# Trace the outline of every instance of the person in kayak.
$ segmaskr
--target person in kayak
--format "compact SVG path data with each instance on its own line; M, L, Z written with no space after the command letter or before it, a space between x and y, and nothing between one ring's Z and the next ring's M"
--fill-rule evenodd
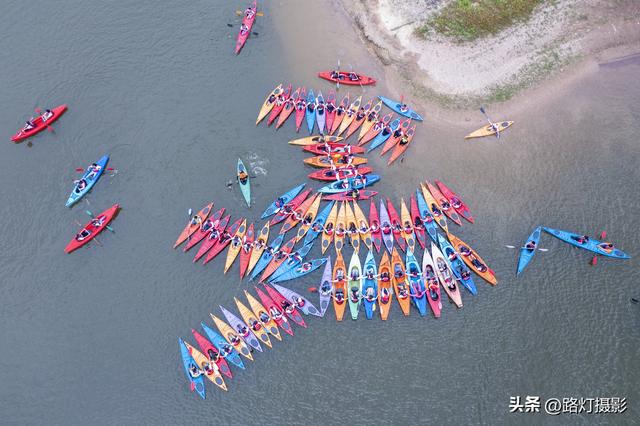
M89 174L87 175L87 179L93 179L102 168L101 166L95 163L92 163L89 167Z
M412 297L421 298L425 293L425 291L420 290L419 285L415 283L413 284L412 285L412 293L410 294Z
M247 173L243 170L237 175L241 184L246 184L248 177L249 177Z
M211 220L207 220L200 226L200 230L203 232L206 232L213 228L213 223Z
M344 281L344 270L340 268L336 273L336 281L339 282Z
M207 351L207 355L210 360L217 363L220 358L220 354L219 353L214 351L210 348Z
M54 115L52 111L49 109L47 109L41 117L43 123L47 121L49 119Z
M262 311L261 311L259 315L259 318L263 325L267 325L268 323L271 319L269 315L266 312Z
M471 251L470 250L467 246L461 245L459 248L459 253L463 256L467 257L471 255Z
M365 297L367 301L372 302L374 301L376 296L375 297L374 288L372 287L368 287L366 293L365 292Z
M413 231L413 227L411 223L409 221L405 221L404 224L404 231L407 233L411 233Z
M352 301L357 303L360 299L359 288L355 286L350 288L351 294L351 299Z
M237 247L242 244L242 238L241 238L237 235L233 237L231 243L233 247Z
M73 182L76 184L76 192L78 193L87 187L87 183L85 179L80 179Z
M325 296L331 293L332 289L332 286L330 282L328 281L323 281L319 291L321 295L325 295Z
M192 226L199 225L202 223L202 219L198 214L194 215L190 222L191 227Z
M456 209L462 207L462 202L456 197L452 197L451 201L451 205Z
M398 285L398 297L402 299L406 299L409 296L408 291L405 284L402 283Z
M349 79L352 81L359 81L360 79L360 77L354 72L350 72L348 75Z
M308 214L303 218L302 223L303 226L307 226L311 224L313 219L313 215L312 214Z
M240 28L240 34L242 35L246 35L248 33L249 29L245 24L242 24Z
M403 135L400 140L399 143L399 145L403 146L407 144L409 141L409 139L407 135Z
M191 363L189 365L189 373L192 378L195 379L201 376L203 373L195 364Z
M386 235L390 234L392 230L391 226L388 222L384 222L382 225L382 232Z
M334 298L338 304L342 304L344 301L344 295L342 290L337 290L335 295Z
M433 216L438 217L440 217L442 214L438 206L434 203L432 203L431 207L432 213L433 211Z
M258 332L260 329L261 331L262 326L258 320L254 319L253 318L250 322L251 329L255 332Z
M443 211L448 211L451 207L451 206L448 200L444 199L442 199L440 200L440 204L441 206Z
M281 319L283 314L277 307L273 306L272 306L269 311L272 318L277 321L277 320Z
M253 243L246 241L247 237L245 235L244 240L242 247L242 248L245 253L249 253L249 252L253 247Z
M396 264L395 266L394 273L395 278L399 279L403 279L405 274L404 273L400 265Z
M529 251L533 251L537 248L537 244L536 241L530 240L532 241L528 241L525 245L525 248L529 250Z
M473 266L480 272L486 272L488 269L486 265L485 265L481 262L474 256L473 256L470 258Z
M598 247L603 250L607 252L611 252L614 248L614 245L611 243L605 242L601 242L603 243L598 244Z
M358 232L357 228L356 227L355 223L351 222L349 225L348 231L346 231L350 234L357 234Z
M390 280L390 276L389 272L386 271L381 273L380 277L383 282L388 282Z
M36 127L34 122L32 120L28 120L22 130L26 132L27 131L29 131L35 128Z
M280 304L285 313L290 314L291 314L294 312L295 308L288 300L284 299L283 299Z
M305 300L296 296L292 296L292 300L294 307L299 308L303 308L306 304Z
M390 293L388 289L388 288L385 287L381 289L380 294L380 302L385 304L389 302L390 300Z
M253 243L254 249L258 250L262 249L265 245L266 244L264 240L261 238L258 239ZM265 250L266 252L266 247Z
M255 14L255 10L254 9L249 7L245 11L245 15L246 19L252 19Z
M326 235L330 236L333 234L334 228L332 223L328 223L326 227L322 227L323 230ZM322 226L321 224L320 226Z
M233 351L234 350L233 347L225 343L226 344L223 344L220 350L220 356L223 358L225 358L229 356Z
M281 197L277 198L274 203L277 208L280 209L285 203L285 199Z
M78 241L82 241L91 235L91 233L89 230L85 229L83 229L80 233L76 234L75 239Z
M433 301L437 301L439 297L438 296L437 290L438 288L437 284L433 284L433 283L429 285L429 293L430 297Z
M238 346L241 342L240 338L235 334L233 333L228 333L227 337L230 342L233 346Z
M249 328L242 324L238 324L236 328L238 333L243 337L245 338L249 337Z
M338 70L333 70L330 75L332 79L342 79L343 77Z
M400 112L405 113L410 109L406 103L402 103L399 108Z

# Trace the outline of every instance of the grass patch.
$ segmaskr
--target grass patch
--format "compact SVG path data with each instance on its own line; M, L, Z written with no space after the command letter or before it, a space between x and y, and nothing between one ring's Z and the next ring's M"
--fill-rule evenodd
M416 29L416 34L424 38L431 32L435 32L451 38L458 42L464 42L495 34L517 22L524 22L528 20L536 7L549 0L454 0L428 20L426 24Z

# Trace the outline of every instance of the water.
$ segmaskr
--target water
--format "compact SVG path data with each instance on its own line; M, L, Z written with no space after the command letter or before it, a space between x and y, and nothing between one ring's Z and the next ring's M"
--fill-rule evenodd
M508 415L509 396L570 397L627 396L628 414L616 417L583 417L569 421L637 419L639 311L628 299L638 296L634 278L639 249L633 224L640 202L637 196L640 116L637 64L601 68L549 100L529 99L511 118L517 121L500 142L490 139L464 143L460 136L480 125L480 114L462 114L457 122L430 120L421 125L406 161L388 168L374 156L369 160L384 179L375 188L396 201L414 189L420 178L442 179L463 196L478 219L477 224L452 231L475 247L498 274L500 284L494 288L479 282L479 297L463 295L465 307L457 312L447 304L440 320L401 316L398 305L393 306L389 321L334 322L332 310L324 320L309 318L309 329L299 329L228 381L228 394L209 387L206 402L190 394L179 360L177 336L192 340L189 332L221 304L232 308L233 298L251 285L237 280L237 265L224 277L221 258L204 267L171 246L187 219L187 208L198 209L210 199L236 217L244 215L255 221L273 197L304 179L309 170L301 165L304 155L284 142L293 137L290 122L278 132L252 123L265 94L279 81L330 89L312 74L338 60L378 76L382 72L352 33L342 37L333 28L349 28L341 12L321 2L303 6L289 1L268 4L254 31L258 32L238 58L231 55L238 23L228 2L195 1L185 5L130 0L116 4L64 0L52 5L38 0L27 7L13 0L3 7L1 50L6 53L0 73L3 82L0 121L6 140L35 107L68 103L69 111L54 125L55 131L32 139L33 146L0 143L1 206L0 272L4 282L0 308L0 409L5 424L178 424L215 421L223 424L300 423L481 423L550 421L544 416ZM587 264L590 256L545 236L542 244L551 251L538 254L522 278L515 280L516 253L503 246L521 244L534 226L541 224L596 235L601 229L634 259L623 262L601 260L595 269ZM113 225L117 233L101 235L99 244L66 256L62 249L86 217L83 210L102 211L117 201L124 207ZM69 211L63 206L78 168L107 152L119 174L101 179L86 201ZM239 191L225 189L240 155L258 176L252 183L255 207L247 211ZM302 290L319 280L320 272L290 286ZM365 97L392 90L382 85L365 91ZM306 43L300 34L306 32L317 41Z

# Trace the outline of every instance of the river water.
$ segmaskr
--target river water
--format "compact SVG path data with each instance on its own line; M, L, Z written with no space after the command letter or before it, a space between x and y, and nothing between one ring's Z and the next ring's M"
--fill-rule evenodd
M228 394L209 387L206 402L190 393L180 364L177 337L191 339L190 330L252 285L237 279L237 266L222 276L223 258L204 266L191 263L192 255L170 248L186 221L188 207L196 210L211 200L237 218L242 214L258 224L261 210L278 195L304 179L309 170L301 164L305 155L285 143L295 136L290 122L277 132L252 123L267 92L280 81L327 90L331 87L313 75L337 62L377 76L382 72L333 3L282 1L267 4L244 51L236 58L232 53L238 23L233 4L219 0L161 4L153 1L87 2L73 0L21 2L10 0L3 6L1 49L5 54L0 71L0 123L6 143L0 144L1 205L0 273L3 291L0 300L0 411L3 424L182 424L196 422L227 424L315 424L520 423L631 422L638 417L640 310L628 300L639 296L635 279L640 248L633 223L638 210L640 95L637 61L603 67L537 105L527 99L513 117L517 124L498 141L491 139L464 142L461 136L482 124L482 116L465 112L458 123L430 119L428 110L405 160L389 168L374 154L369 161L383 178L375 189L397 201L414 190L420 179L443 179L470 204L478 222L453 231L476 248L495 271L501 283L494 288L479 282L479 296L463 295L465 307L457 312L447 303L440 319L401 316L396 303L388 321L335 321L331 310L325 319L308 318L309 329L299 329L228 380ZM544 235L542 245L550 251L538 254L523 276L515 279L516 252L503 246L521 244L537 224L596 235L603 229L617 246L634 256L631 261L600 260L598 267L588 266L589 255ZM540 414L509 414L509 396L558 397L627 397L629 408L624 415L551 417ZM66 256L62 249L87 217L83 210L102 211L117 201L123 209L100 243ZM75 171L108 152L119 174L103 177L85 201L71 210L64 207ZM7 140L37 106L46 107L67 102L69 110L54 129L17 146ZM254 208L247 210L237 189L225 189L241 156L253 171ZM290 285L303 290L319 281L320 272ZM396 94L382 83L363 95ZM308 258L320 256L317 246Z

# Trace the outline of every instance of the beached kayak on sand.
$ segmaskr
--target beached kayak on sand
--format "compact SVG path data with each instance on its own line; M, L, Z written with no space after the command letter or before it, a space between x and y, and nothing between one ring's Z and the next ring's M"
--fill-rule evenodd
M332 82L338 82L345 85L368 85L375 84L376 80L371 77L361 74L353 72L337 71L326 71L318 73L319 77Z
M414 120L423 121L423 118L418 113L411 109L405 104L392 100L383 96L378 96L379 99L388 107L397 113Z

